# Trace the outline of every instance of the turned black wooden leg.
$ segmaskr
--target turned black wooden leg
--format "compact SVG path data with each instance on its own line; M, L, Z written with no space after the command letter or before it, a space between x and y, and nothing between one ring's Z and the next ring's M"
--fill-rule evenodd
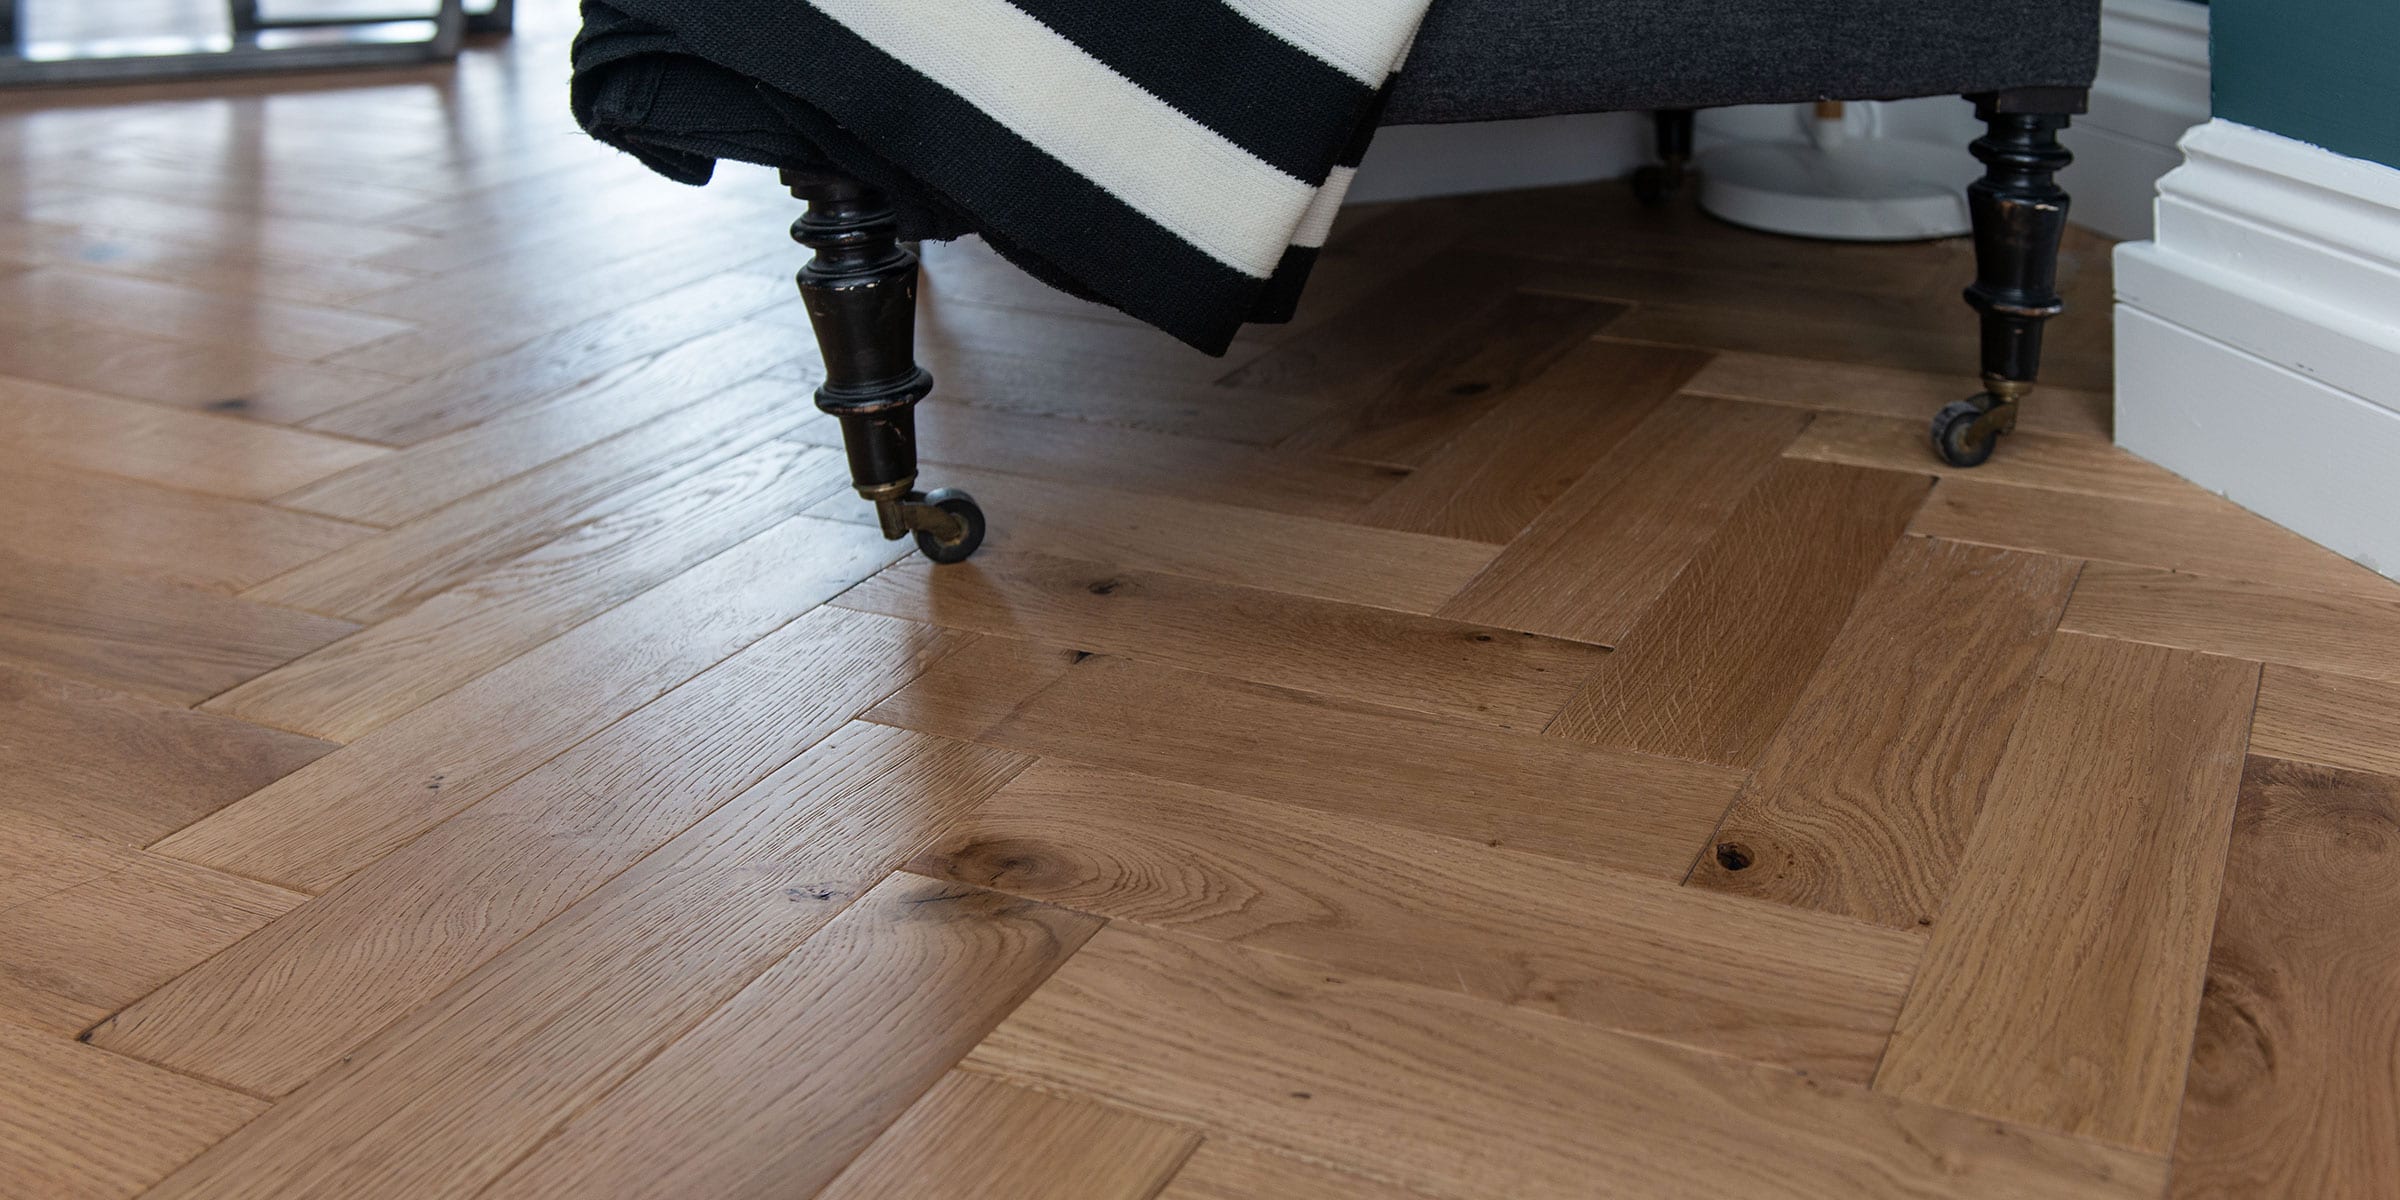
M2014 429L2018 408L2037 378L2044 324L2064 308L2057 292L2057 260L2067 221L2069 198L2053 177L2072 160L2056 136L2082 108L2083 93L2041 89L1972 97L1988 132L1971 144L1986 173L1968 187L1978 275L1963 295L1980 316L1983 394L1945 407L1932 423L1932 440L1939 455L1954 466L1974 466L1989 458L2000 436Z
M914 408L933 388L933 378L914 361L913 348L918 262L895 238L896 220L883 194L848 177L786 170L782 181L810 208L792 227L792 238L815 252L797 280L826 368L826 382L815 393L816 405L839 421L854 483L860 495L875 505L884 536L893 540L912 533L920 550L937 563L961 562L981 544L985 526L980 508L956 488L918 493Z
M1637 198L1646 206L1662 205L1682 190L1689 176L1695 120L1695 109L1667 109L1653 112L1656 151L1659 163L1638 168L1632 181Z

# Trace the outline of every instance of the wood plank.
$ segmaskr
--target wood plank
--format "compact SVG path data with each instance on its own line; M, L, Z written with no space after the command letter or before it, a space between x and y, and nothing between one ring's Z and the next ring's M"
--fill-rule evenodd
M40 322L53 313L103 314L109 326L173 340L202 344L240 344L294 360L309 361L368 344L411 329L410 324L346 309L273 301L254 295L224 295L160 282L69 267L42 267L0 278L0 324L17 325Z
M1660 595L1549 727L1557 736L1743 768L1753 763L1786 717L1860 595L1883 563L1929 488L1926 477L1788 460L1772 466L1687 567Z
M335 885L317 900L141 1000L94 1032L93 1043L265 1095L285 1094L816 743L948 649L953 640L931 629L821 608L741 652ZM839 762L903 743L866 727L823 746L823 756Z
M56 318L33 326L0 326L0 375L123 397L253 418L289 425L392 388L403 380L388 374L323 363L309 363L273 356L240 341L204 344L153 337L103 324Z
M1394 380L1440 374L1447 363L1472 356L1475 337L1486 329L1478 319L1509 295L1520 265L1487 255L1466 255L1443 252L1416 265L1382 287L1352 296L1350 304L1311 323L1304 336L1285 337L1274 350L1226 373L1220 381L1234 387L1306 397L1353 399L1391 385ZM1461 377L1441 380L1442 385L1477 381Z
M0 379L0 434L10 454L171 487L240 499L262 500L385 454L384 450L342 439L24 381Z
M1453 619L1611 645L1618 644L1809 419L1788 409L1677 397L1664 403L1529 525L1483 572L1438 611Z
M817 1195L817 1200L878 1200L898 1195L933 1200L1150 1200L1190 1155L1200 1138L1187 1129L1092 1102L1033 1091L970 1072L951 1071Z
M2025 431L2009 434L1991 460L1975 468L1957 468L1939 460L1929 446L1925 420L1892 419L1841 413L1819 413L1786 453L1797 458L1950 477L1972 470L1978 483L2017 485L2168 504L2206 504L2214 498L2176 475L2104 442Z
M69 265L227 295L253 294L271 299L321 306L340 306L369 293L411 281L410 273L359 263L308 261L248 252L229 245L211 247L158 236L11 221L0 222L0 251L28 265Z
M826 449L777 441L761 445L571 531L405 611L216 696L202 707L214 712L348 742L661 583L833 492L849 490L843 457Z
M584 1111L845 911L899 863L1024 765L1018 756L903 732L861 754L806 753L494 959L162 1185L156 1196L421 1198L476 1195L570 1118ZM1025 930L1090 921L1022 901L989 897L913 906L930 925L978 909ZM831 1119L889 1104L862 1133L869 1138L940 1074L937 1068L916 1085L878 1094L854 1092L821 1107ZM1003 990L986 978L962 981L964 1003L984 1003ZM866 953L876 948L842 932L810 954L838 945ZM825 976L820 983L872 988L874 979ZM714 1126L711 1136L741 1137L743 1122ZM775 1078L797 1086L810 1078L803 1071L776 1071ZM844 930L886 930L870 918Z
M2254 753L2400 776L2400 684L2270 664L2264 668L2249 744Z
M786 623L891 560L898 552L872 533L798 517L752 539L458 689L157 844L163 853L308 891L323 889Z
M1302 1161L1293 1157L1218 1136L1205 1140L1154 1200L1284 1200L1304 1196L1315 1200L1420 1200L1423 1194Z
M634 363L649 360L760 312L793 305L790 273L745 267L664 292L656 297L532 339L506 351L479 357L310 419L308 428L404 446L456 431L548 399ZM789 344L792 353L804 353L809 343L795 314Z
M847 592L837 602L843 606L982 633L1079 646L1149 662L1359 699L1492 727L1538 732L1606 651L1593 646L1366 607L997 548L979 555L967 570L947 570L912 555Z
M1883 1092L2154 1153L2168 1150L2194 1022L2258 672L2255 664L2156 647L2060 634L2051 640L2022 720L1985 795L1983 809L1874 1086Z
M901 874L890 877L563 1128L483 1194L493 1197L630 1197L698 1195L727 1198L808 1195L823 1186L1101 926L1093 917L983 890Z
M0 473L0 508L11 515L0 527L0 551L170 580L217 591L237 591L371 536L372 528L237 500L203 496L14 459Z
M1341 970L1412 983L1860 1084L1871 1078L1923 945L1913 936L1382 824L1088 767L1043 763L1020 776L916 859L909 869L1086 911L1308 959Z
M1686 387L1692 393L1733 399L1926 422L1944 406L1985 390L1974 374L1932 374L1870 365L1734 351L1717 352ZM2025 431L2107 441L2113 436L2112 400L2108 391L2066 388L2044 383L2020 409L2019 428Z
M1081 1090L1154 1116L1197 1124L1445 1197L1590 1197L1597 1180L1618 1193L1648 1197L2154 1196L2165 1181L2157 1159L1876 1096L1857 1087L1700 1053L1412 985L1329 971L1300 960L1118 924L1100 932L968 1057L970 1067L1045 1086Z
M2196 574L2400 600L2400 585L2227 501L2159 503L2001 484L1954 475L1942 480L1912 526L1912 532L1961 541Z
M1794 306L1778 312L1703 304L1649 303L1609 326L1613 336L1707 349L1858 363L1925 374L1947 374L1971 368L1980 360L1976 317L1956 300L1955 287L1972 275L1964 271L1938 296L1907 298L1821 290L1812 294L1813 308ZM2070 348L2072 324L2080 322L2106 331L2108 306L2070 305L2071 317L2052 320L2041 371L2044 384L2103 392L2111 387L2113 363L2103 347ZM1623 287L1583 287L1577 294L1603 297Z
M555 395L465 429L425 440L277 498L280 505L378 525L398 525L619 435L671 445L687 410L704 407L708 400L802 354L783 327L749 320ZM806 415L805 390L794 388L782 393L795 418Z
M2400 976L2400 945L2389 936L2400 915L2400 778L2252 757L2245 771L2175 1143L2173 1196L2179 1200L2400 1194L2400 1139L2393 1136L2400 1086L2392 1052L2400 1027L2392 981Z
M335 748L331 743L186 709L137 699L76 682L0 665L0 791L0 811L37 817L80 833L127 845L144 845L292 772Z
M180 705L195 703L346 636L359 627L351 622L260 604L163 580L19 555L0 548L0 659Z
M425 238L403 231L362 226L354 220L260 219L257 214L234 212L192 203L191 196L160 197L118 193L86 192L57 195L22 212L31 221L92 229L133 231L201 242L225 241L244 245L258 252L311 260L355 261L379 254L422 246ZM191 162L202 146L189 143L177 148L182 161Z
M0 1123L0 1193L51 1200L113 1200L136 1193L263 1110L265 1103L0 1019Z
M1508 542L1573 485L1708 360L1700 352L1611 342L1587 342L1573 349L1544 372L1510 391L1445 445L1427 455L1422 466L1370 503L1357 518L1369 525L1492 542Z
M309 563L245 594L251 598L373 622L391 617L584 525L610 516L777 435L803 416L793 410L783 387L759 380L696 403L653 424L631 430Z
M1893 550L1760 758L1757 773L1718 829L1716 852L1702 855L1689 881L1696 886L1835 913L1894 927L1930 926L1948 891L1988 783L2020 715L2037 660L2068 599L2079 565L2073 561L1908 537Z
M1167 498L1053 480L1040 480L947 466L931 482L970 489L993 518L985 551L1026 550L1238 585L1420 613L1430 613L1493 559L1494 547L1468 541L1356 527L1247 508ZM838 495L808 510L814 515L871 525L873 512L853 495Z
M2275 586L2094 562L2084 572L2061 624L2061 629L2279 663L2313 670L2400 682L2400 600L2283 589Z
M96 1021L235 942L305 900L303 895L86 836L13 815L0 816L0 860L42 880L0 908L0 1014L62 1038L76 1038Z
M1465 314L1436 346L1412 356L1408 364L1379 386L1355 391L1324 416L1283 443L1296 454L1319 454L1406 466L1421 466L1486 413L1625 311L1624 306L1565 297L1509 292L1486 311Z
M1738 785L1739 775L1720 769L1580 746L1551 738L1470 728L1406 712L1144 664L1126 659L988 637L955 653L866 715L881 722L1210 787L1665 878L1679 878Z

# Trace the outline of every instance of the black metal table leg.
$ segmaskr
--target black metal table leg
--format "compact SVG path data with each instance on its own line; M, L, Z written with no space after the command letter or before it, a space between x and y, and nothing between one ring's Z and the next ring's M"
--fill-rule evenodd
M786 170L782 181L810 208L792 227L792 237L815 253L798 274L798 285L826 367L826 383L815 392L816 405L839 421L856 490L875 506L884 535L891 540L913 534L920 550L937 563L961 562L981 544L985 527L982 511L968 495L954 488L918 493L914 408L933 388L933 378L913 360L918 262L895 238L896 219L882 193L841 175Z

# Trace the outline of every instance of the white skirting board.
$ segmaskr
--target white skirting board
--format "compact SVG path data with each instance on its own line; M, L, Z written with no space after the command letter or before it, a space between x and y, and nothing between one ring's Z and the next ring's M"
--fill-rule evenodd
M2400 579L2400 172L2221 119L2193 129L2181 142L2185 162L2159 182L2156 241L2122 244L2116 253L2116 436L2120 445L2382 573Z
M2060 178L2072 197L2071 220L2120 240L2152 236L2151 205L2156 181L2181 161L2174 148L2183 131L2209 119L2209 8L2189 0L2102 0L2100 68L2091 92L2090 107L2061 137L2077 160Z

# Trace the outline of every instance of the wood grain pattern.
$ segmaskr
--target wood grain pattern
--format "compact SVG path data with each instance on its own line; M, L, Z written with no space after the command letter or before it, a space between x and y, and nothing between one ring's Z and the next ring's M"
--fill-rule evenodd
M1395 710L1142 664L1119 658L987 638L958 651L865 715L880 722L1221 789L1653 876L1680 878L1692 853L1731 798L1740 776L1720 769L1574 745L1554 738L1471 729Z
M299 361L314 360L377 341L410 328L404 323L345 309L273 301L258 297L230 297L156 281L65 267L42 267L0 278L0 321L16 325L52 312L104 314L112 327L198 344L240 343Z
M1929 374L1850 362L1837 362L1733 351L1716 353L1685 387L1695 394L1918 421L1945 405L1984 390L1982 382L1972 374ZM2018 428L2031 432L2106 440L2112 436L2111 397L2107 392L2063 388L2044 382L2031 400L2021 406Z
M1538 731L1606 652L1597 647L1379 609L997 549L961 571L944 570L919 558L906 558L839 597L842 606L977 632L1094 649L1148 662L1360 699L1499 728Z
M1615 646L1714 532L1808 419L1799 412L1729 402L1679 398L1666 401L1613 452L1601 458L1467 585L1438 610L1445 617Z
M279 424L291 424L393 388L403 379L388 374L323 363L310 363L269 355L239 340L205 344L149 336L107 325L55 319L37 325L0 327L0 375L169 405L241 415Z
M1010 514L990 529L986 547L1029 550L1290 593L1420 613L1432 612L1493 559L1492 546L1460 540L1348 526L1259 510L957 468L943 468L942 479L970 490L989 511ZM871 525L873 513L853 495L838 495L809 509L811 514Z
M1555 736L1732 766L1751 765L1783 721L1852 607L1891 550L1929 486L1925 477L1786 460L1776 463L1728 517L1719 532L1646 612L1549 727Z
M247 502L199 495L18 460L0 472L0 505L11 517L0 525L0 551L161 579L216 591L235 592L373 535L373 528Z
M308 891L323 889L782 625L885 563L897 552L871 533L799 517L769 530L430 704L419 707L336 752L158 843L163 853Z
M226 417L17 380L0 380L0 438L11 455L235 499L262 500L389 453L357 442Z
M912 863L912 870L1082 910L1309 959L1337 969L1418 984L1862 1084L1870 1079L1922 946L1916 938L1410 830L1110 771L1045 763L1021 775Z
M266 1107L262 1102L134 1062L0 1019L0 1166L0 1193L51 1200L114 1200L138 1192L211 1143L229 1134Z
M847 468L838 453L776 440L729 459L565 533L417 606L214 696L204 709L347 742L456 688L772 525L832 491L847 491Z
M2060 628L2100 636L2146 642L2387 681L2400 681L2400 599L2299 591L2268 584L2219 579L2096 562L2085 569Z
M705 1195L730 1198L808 1195L825 1184L1102 925L1096 918L980 889L898 874L887 879L544 1143L485 1194L493 1197Z
M1095 1103L1042 1093L969 1072L949 1072L817 1196L817 1200L875 1200L899 1195L934 1200L1150 1200L1185 1161L1200 1139L1189 1130Z
M1702 853L1689 882L1696 886L1842 914L1893 927L1929 926L1946 896L1988 783L2021 711L2036 661L2068 598L2078 567L2072 561L1908 537L1895 547L1763 753L1755 776L1719 827L1716 853Z
M2170 472L2100 441L2039 433L2028 429L2009 435L2010 448L2019 453L1997 456L1973 470L1976 483L2042 487L2122 499L2206 505L2207 497ZM1795 457L1871 468L1955 476L1969 470L1944 464L1925 447L1924 421L1820 412L1786 453Z
M2173 1196L2178 1200L2389 1195L2400 1189L2400 1009L2400 944L2389 935L2400 914L2400 778L2252 757L2244 774L2175 1145Z
M296 770L335 748L331 743L123 695L72 681L0 664L0 802L0 811L39 818L126 845L146 844Z
M1984 799L1983 810L1874 1086L1880 1091L2156 1153L2168 1150L2195 1015L2258 674L2255 664L2156 647L2060 634L2051 640L2026 711Z
M265 1095L287 1094L382 1029L810 747L949 648L949 639L929 628L819 608L353 874L307 906L120 1012L92 1035L93 1043ZM823 748L836 762L899 744L862 731Z
M1282 1200L1303 1196L1318 1200L1419 1200L1421 1193L1305 1162L1294 1157L1222 1137L1207 1138L1154 1200Z
M1444 1197L1589 1197L1596 1179L1625 1194L1679 1198L1742 1194L1796 1197L2153 1196L2163 1184L2163 1164L2147 1157L1876 1096L1862 1089L1688 1051L1544 1016L1483 1005L1449 993L1344 973L1236 947L1115 924L1103 930L969 1056L974 1069L1091 1093L1140 1111L1249 1138Z
M2400 585L2270 522L2226 502L2187 501L2160 503L1987 482L1955 475L1941 481L1911 527L1912 532L1954 540L2226 578L2275 582L2283 586L2400 600Z
M1421 466L1366 506L1356 518L1369 525L1506 544L1565 492L1708 360L1706 355L1686 350L1608 342L1587 342L1570 351L1541 374L1512 390L1425 460Z
M2264 667L2249 745L2254 753L2400 776L2400 685L2272 664Z
M495 959L161 1185L160 1197L440 1197L473 1195L842 913L901 861L1023 766L1017 756L904 733L872 755L802 756ZM1005 914L1036 912L1032 929L1057 918L1019 900L959 904ZM939 1071L885 1099L894 1117ZM714 1136L740 1136L743 1125L726 1123ZM870 979L820 981L867 988ZM787 1085L805 1077L778 1072Z

